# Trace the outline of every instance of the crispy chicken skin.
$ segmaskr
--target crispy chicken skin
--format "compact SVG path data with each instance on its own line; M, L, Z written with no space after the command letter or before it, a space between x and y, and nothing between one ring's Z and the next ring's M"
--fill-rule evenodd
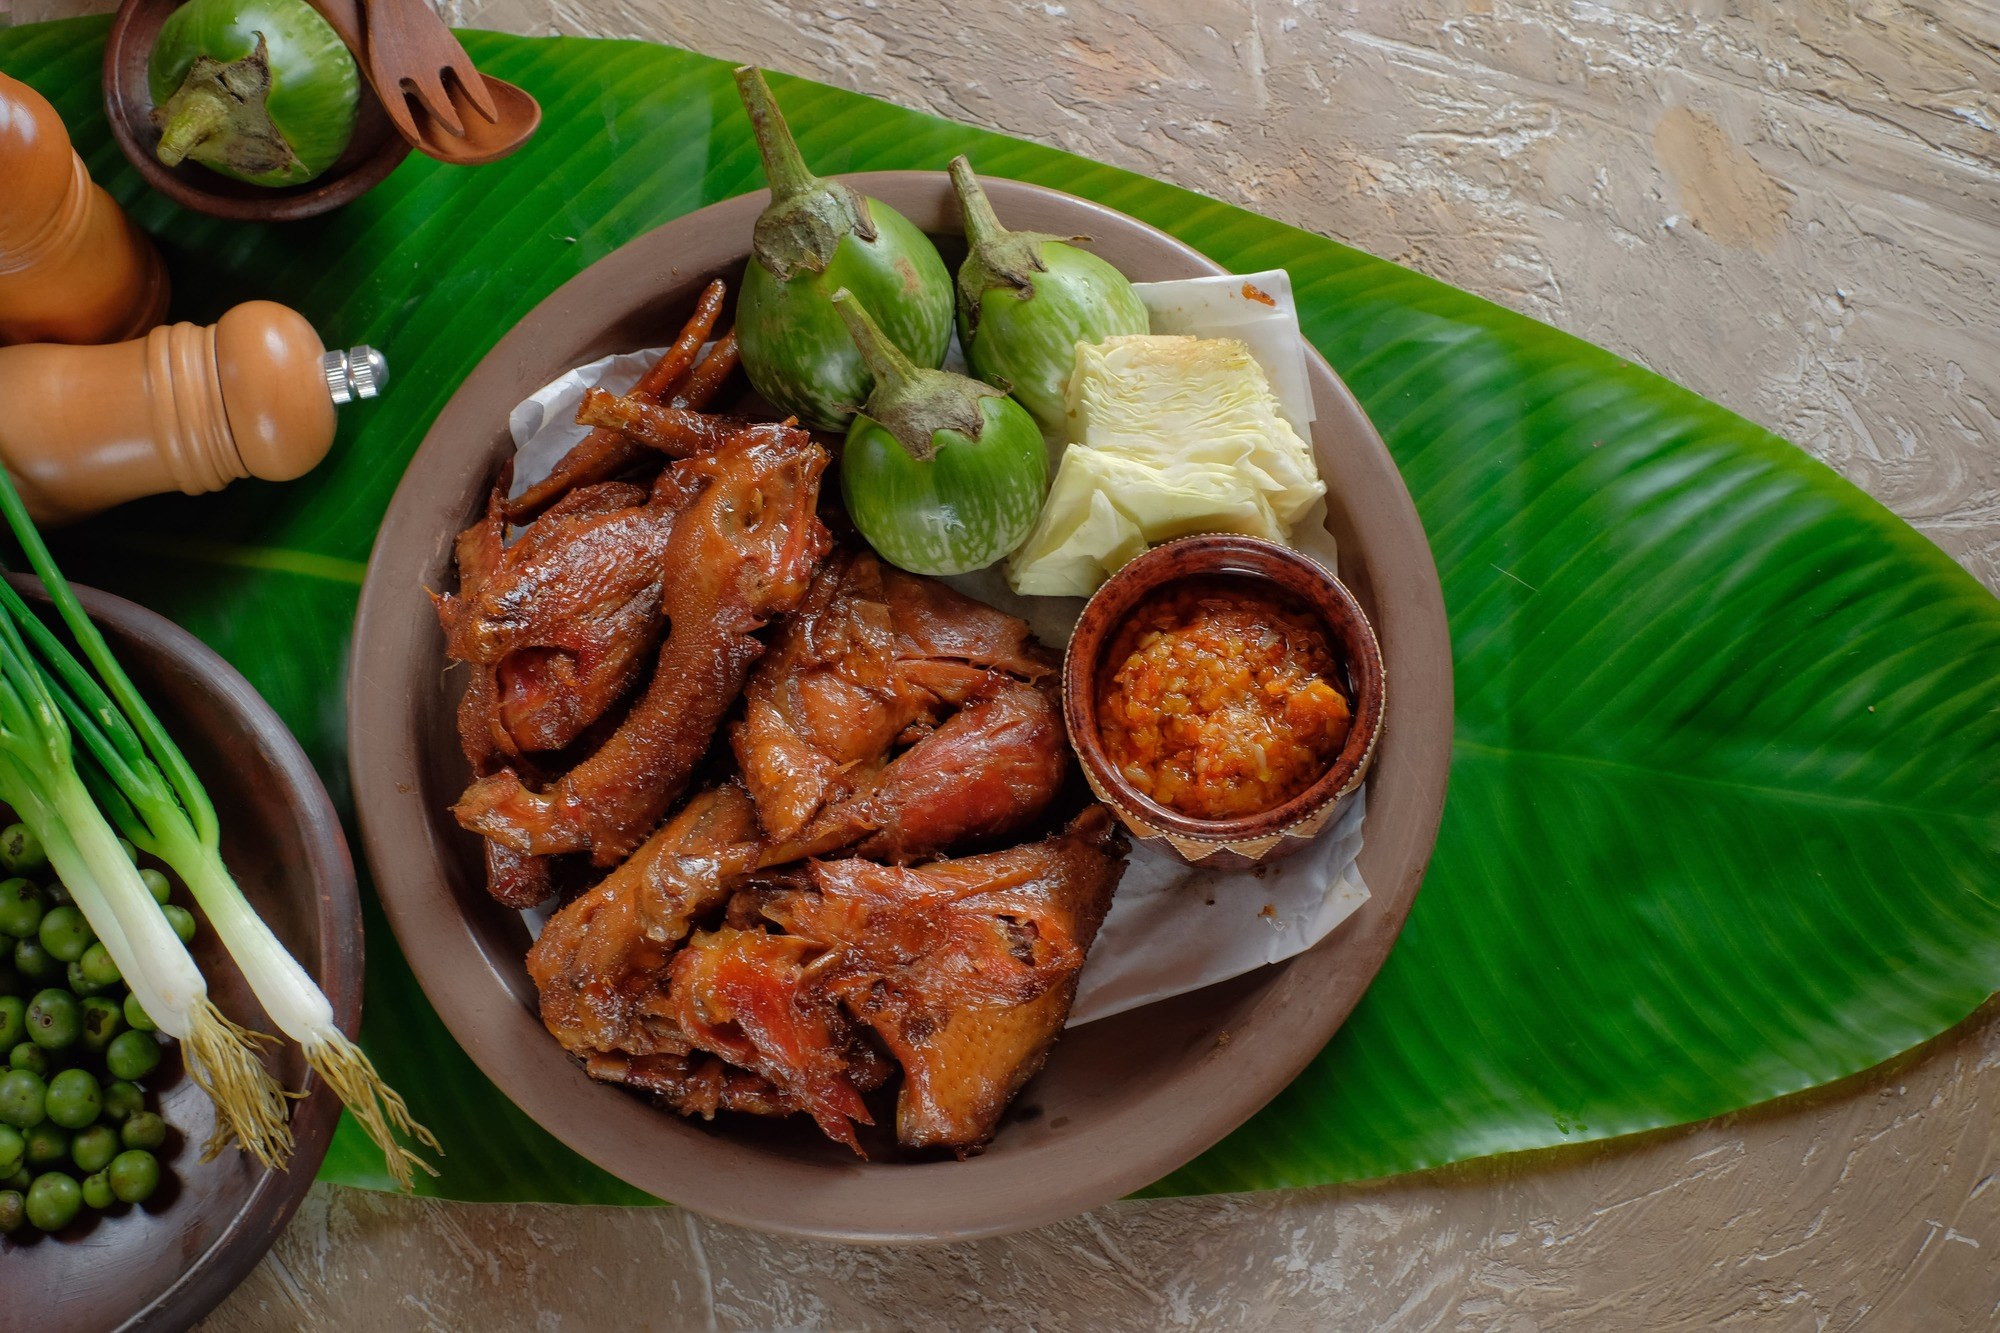
M995 838L1033 822L1062 786L1067 757L1052 656L1031 641L1026 624L931 580L888 567L870 552L846 552L827 562L800 609L787 619L747 687L745 718L731 730L733 748L778 862L858 844L862 854L906 861L965 841Z
M670 625L651 683L604 745L541 792L530 790L512 770L476 779L454 810L463 826L516 850L539 855L588 851L599 866L617 865L638 846L680 794L763 648L755 632L798 604L831 540L814 512L827 455L805 432L782 426L743 427L715 452L677 463L660 476L654 499L673 508L672 530L664 549L662 605Z
M623 1084L652 1094L662 1104L682 1115L712 1119L719 1110L764 1116L788 1116L804 1109L796 1102L778 1091L767 1079L712 1056L663 1054L635 1057L615 1054L593 1055L585 1061L586 1072L594 1079Z

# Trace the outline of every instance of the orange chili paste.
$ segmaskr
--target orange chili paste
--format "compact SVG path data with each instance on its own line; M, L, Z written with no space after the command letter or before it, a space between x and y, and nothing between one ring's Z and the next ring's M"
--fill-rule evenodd
M1135 788L1161 804L1197 819L1228 820L1272 809L1298 795L1326 772L1344 744L1352 720L1327 635L1316 619L1260 582L1237 578L1204 578L1170 585L1142 601L1112 641L1097 686L1100 736L1110 761Z

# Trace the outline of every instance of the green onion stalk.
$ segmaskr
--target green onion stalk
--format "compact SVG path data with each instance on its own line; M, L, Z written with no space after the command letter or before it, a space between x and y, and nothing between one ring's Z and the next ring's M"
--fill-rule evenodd
M299 1043L310 1067L331 1086L360 1126L383 1152L391 1176L406 1189L413 1184L415 1170L436 1171L397 1136L408 1138L436 1153L443 1151L433 1135L411 1117L404 1099L384 1082L367 1056L337 1025L329 1001L250 904L221 858L216 811L193 770L125 673L51 558L9 479L0 471L0 509L79 647L97 674L93 677L5 580L0 580L0 651L6 638L32 640L44 692L83 746L85 801L98 808L138 847L165 862L181 877L276 1027ZM138 893L182 956L186 953L133 871ZM158 941L149 933L143 947L151 954ZM139 1003L158 1020L151 1002L142 995ZM100 928L99 935L118 958L109 936ZM111 847L129 867L112 834ZM238 1134L257 1153L253 1139Z
M189 1075L209 1096L217 1108L217 1128L203 1151L205 1161L235 1140L266 1166L282 1166L292 1147L282 1091L251 1048L257 1036L230 1022L209 1000L204 979L141 879L75 767L71 732L42 672L35 666L14 617L0 617L0 794L41 841L57 873L109 953L139 1003L160 1029L181 1041Z

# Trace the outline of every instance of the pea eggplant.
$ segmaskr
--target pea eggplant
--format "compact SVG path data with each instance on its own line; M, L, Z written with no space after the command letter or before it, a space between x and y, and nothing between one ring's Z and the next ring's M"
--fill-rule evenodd
M1047 457L1040 431L1024 408L1000 391L968 377L916 365L894 345L858 299L842 289L830 301L874 377L874 389L849 426L841 461L843 499L851 519L877 552L893 564L916 573L947 576L986 567L1012 551L1033 528L1041 507L1047 476Z
M1002 226L964 156L953 159L949 171L960 201L970 249L957 277L959 335L969 366L979 378L1011 392L1049 433L1063 435L1066 386L1073 368L1077 343L1098 343L1112 336L1149 333L1148 314L1129 280L1109 263L1062 238L1042 233L1009 231Z
M148 59L148 83L161 136L155 155L170 167L190 158L223 175L259 186L286 187L314 180L338 160L352 138L359 102L359 76L351 55L326 21L303 0L192 0L169 15Z
M753 250L739 294L736 328L742 365L753 387L769 402L815 429L840 430L867 396L873 379L830 300L836 291L849 289L875 313L888 340L914 362L931 369L942 363L950 339L953 303L951 277L931 241L900 212L841 183L811 174L758 69L744 66L735 75L752 124L773 198L753 228Z

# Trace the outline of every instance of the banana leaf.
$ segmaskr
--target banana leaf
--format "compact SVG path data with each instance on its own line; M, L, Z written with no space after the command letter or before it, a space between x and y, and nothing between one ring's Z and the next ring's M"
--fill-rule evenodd
M1154 223L1236 270L1290 269L1310 337L1351 386L1388 442L1434 543L1451 621L1458 702L1450 796L1434 863L1400 944L1352 1020L1296 1083L1248 1126L1153 1189L1158 1193L1241 1190L1369 1178L1494 1153L1596 1139L1713 1115L1861 1070L1956 1023L2000 983L2000 602L1893 514L1785 441L1605 351L1392 264L1181 190L1074 157L792 78L775 87L817 169L939 168L963 151L984 171L1068 189ZM538 139L504 164L463 171L414 157L375 192L333 216L280 228L226 224L181 212L143 189L108 137L96 91L104 21L80 20L0 32L0 65L56 102L94 173L160 241L174 270L177 317L206 320L252 295L295 305L337 346L366 341L386 350L397 377L381 402L345 411L332 458L301 482L145 502L67 535L64 554L76 577L143 600L192 628L246 672L303 741L346 811L341 675L363 561L401 470L455 386L502 333L558 284L644 229L762 183L724 63L656 45L465 34L481 67L532 90L547 111ZM366 1047L446 1144L445 1174L424 1190L459 1198L644 1202L552 1140L503 1100L448 1038L370 903ZM345 1126L323 1175L350 1184L387 1185L365 1141Z

